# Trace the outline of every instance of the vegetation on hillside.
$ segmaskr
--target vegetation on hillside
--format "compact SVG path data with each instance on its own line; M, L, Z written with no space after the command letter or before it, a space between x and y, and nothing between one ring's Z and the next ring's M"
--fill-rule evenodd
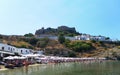
M30 33L23 35L26 37L34 37L34 34Z
M43 29L45 28L40 29L35 32L35 35L31 33L26 34L23 36L19 36L13 35L9 36L5 35L0 35L0 42L15 46L16 47L23 48L27 48L37 50L43 50L46 55L65 56L68 57L84 57L99 56L101 57L118 58L120 57L119 54L120 52L118 51L120 48L120 41L113 41L115 42L109 41L94 41L96 40L84 41L76 40L72 41L68 39L67 39L63 36L70 36L81 35L81 33L76 32L75 28L71 28L66 26L61 26L57 28L56 29L52 28ZM58 36L58 40L52 40L46 37L44 38L36 38L36 36L41 36L39 35ZM118 48L114 50L116 51L110 49L113 49L116 48ZM106 39L110 39L108 36Z
M23 48L27 48L37 50L43 50L46 55L52 55L61 56L76 57L87 56L85 57L95 56L99 56L108 57L109 55L108 56L108 51L110 52L112 57L117 57L118 59L120 52L116 52L120 49L119 45L120 47L120 43L119 41L115 42L105 42L92 40L90 41L72 41L68 39L65 39L63 35L59 35L59 37L58 41L56 40L52 40L48 38L37 38L33 37L17 36L0 36L0 40L4 43L15 46L16 47ZM113 51L110 51L110 49L115 48L116 46L117 50Z
M63 34L60 34L58 38L58 40L62 45L65 41L65 38Z
M87 43L82 41L73 41L69 43L68 48L69 48L75 51L76 52L85 52L90 51L94 48L91 43Z

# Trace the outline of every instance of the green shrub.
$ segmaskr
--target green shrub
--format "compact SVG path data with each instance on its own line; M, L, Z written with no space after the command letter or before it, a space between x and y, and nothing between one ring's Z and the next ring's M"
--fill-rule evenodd
M31 33L27 33L29 34L26 34L23 36L28 37L33 37L35 36Z
M82 42L78 41L80 42L72 42L70 45L71 49L72 49L77 52L83 52L90 51L93 47L90 43Z
M67 47L71 46L69 45L71 41L69 39L65 39L64 45Z
M76 57L76 53L74 52L69 52L68 56L71 57Z
M31 45L36 45L39 40L35 38L31 38L30 37L29 42Z
M65 41L65 36L64 38L63 34L60 34L58 38L58 40L62 45Z
M91 40L92 43L96 43L96 41L95 40Z

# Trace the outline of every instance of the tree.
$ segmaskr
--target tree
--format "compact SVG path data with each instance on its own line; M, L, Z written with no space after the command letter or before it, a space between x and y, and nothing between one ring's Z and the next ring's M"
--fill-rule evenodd
M62 45L65 41L65 36L64 38L63 34L60 34L58 38L58 40Z
M29 34L26 34L23 36L28 37L33 37L35 36L31 33L27 33Z
M64 45L67 47L69 47L69 45L71 41L69 39L65 39Z
M29 41L30 44L32 45L36 45L39 40L35 38L31 38Z

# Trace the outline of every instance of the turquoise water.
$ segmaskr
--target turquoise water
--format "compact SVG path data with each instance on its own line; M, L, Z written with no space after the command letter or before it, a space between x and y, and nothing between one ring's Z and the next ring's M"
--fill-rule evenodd
M70 63L58 64L50 65L46 65L32 66L19 68L7 70L5 71L0 71L0 75L120 75L120 62L118 61L108 61L106 62L98 63L100 62L89 63Z

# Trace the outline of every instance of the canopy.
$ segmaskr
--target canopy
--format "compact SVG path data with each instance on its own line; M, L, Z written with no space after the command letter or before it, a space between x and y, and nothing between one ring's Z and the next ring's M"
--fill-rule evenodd
M22 57L16 56L10 56L3 58L9 60L20 59L26 59L26 57Z
M12 60L15 59L11 56L7 56L9 57L5 57L4 59Z
M28 57L36 57L43 56L45 55L37 54L25 54L27 55L23 55L21 56Z

